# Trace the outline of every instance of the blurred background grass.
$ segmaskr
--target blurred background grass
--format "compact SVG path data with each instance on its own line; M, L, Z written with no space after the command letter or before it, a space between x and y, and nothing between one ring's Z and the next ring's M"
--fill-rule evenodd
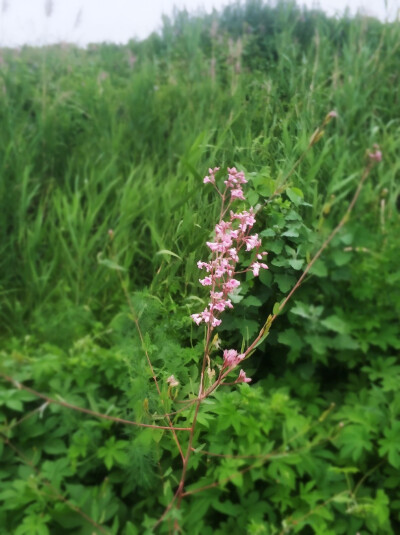
M292 2L280 2L275 8L252 0L243 5L235 4L218 14L197 17L181 12L173 20L165 19L161 35L154 34L142 42L131 41L127 46L93 45L84 50L68 45L1 51L0 84L0 199L0 238L1 322L3 334L27 332L32 321L73 305L83 316L106 319L123 300L116 278L97 262L98 253L107 249L108 230L113 228L119 264L126 269L135 288L149 286L160 295L187 296L197 283L196 258L216 215L214 200L200 183L209 166L235 165L255 173L267 167L273 179L285 175L307 145L309 136L330 109L338 110L339 118L328 137L309 154L292 179L313 206L307 213L308 222L316 220L329 199L332 222L344 211L342 202L354 184L351 178L359 169L366 148L379 141L385 154L378 181L369 185L373 197L387 189L385 203L396 214L399 124L399 53L399 24L384 24L370 18L332 19L319 12L300 9Z

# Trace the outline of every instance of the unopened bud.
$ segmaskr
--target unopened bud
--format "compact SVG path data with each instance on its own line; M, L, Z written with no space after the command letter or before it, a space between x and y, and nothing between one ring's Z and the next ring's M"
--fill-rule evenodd
M168 377L167 382L170 386L171 387L175 387L179 385L179 381L173 376L175 375L170 375L172 376Z
M380 150L378 145L376 143L373 148L375 149L374 152L369 152L368 155L370 159L376 162L378 162L382 161L382 153Z

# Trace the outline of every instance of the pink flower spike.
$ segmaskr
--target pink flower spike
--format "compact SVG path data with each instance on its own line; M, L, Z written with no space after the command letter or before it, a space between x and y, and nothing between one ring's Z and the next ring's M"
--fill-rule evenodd
M252 379L246 377L246 373L241 369L239 373L239 375L235 383L248 383L252 381Z

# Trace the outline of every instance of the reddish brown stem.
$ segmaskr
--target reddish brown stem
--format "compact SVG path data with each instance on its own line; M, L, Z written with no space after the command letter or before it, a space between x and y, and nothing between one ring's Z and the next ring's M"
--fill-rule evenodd
M116 417L114 417L74 405L64 401L57 400L38 392L6 375L0 372L0 377L16 386L17 388L25 390L38 397L47 401L48 403L55 404L99 418L111 421L116 423L141 427L174 431L191 431L191 428L179 427L172 428L169 426L161 426L136 422Z

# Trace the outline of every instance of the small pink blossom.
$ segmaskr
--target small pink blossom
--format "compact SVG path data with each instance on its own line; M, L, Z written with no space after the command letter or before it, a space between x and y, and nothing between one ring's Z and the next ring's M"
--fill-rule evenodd
M198 325L202 322L202 318L201 314L192 314L191 317L196 324Z
M235 366L237 361L238 353L236 350L232 349L228 350L224 350L223 355L224 363L224 367L228 367Z
M212 319L213 317L211 312L207 309L206 309L201 313L202 319L205 323L209 323Z
M238 354L237 350L232 349L228 349L230 350L224 350L223 355L224 365L223 363L223 368L233 368L237 366L245 357L245 354Z
M218 312L222 312L226 309L224 308L233 308L233 306L230 299L224 300L222 299L213 304L209 305L212 310L217 310Z
M260 247L261 245L261 241L258 236L258 234L254 234L245 239L246 245L246 250L249 251L257 247Z
M203 180L203 183L210 183L215 184L215 173L217 173L218 172L220 168L218 167L216 167L212 169L210 167L209 172L209 176L205 176Z
M229 255L234 262L238 262L239 261L239 257L236 248L232 248L228 250Z
M268 269L268 267L266 264L257 262L253 262L253 263L251 266L252 271L254 276L258 276L259 274L260 268L264 269Z
M239 375L235 383L248 383L252 381L252 379L246 377L246 373L241 369L239 373Z
M228 181L224 181L226 182L235 184L239 183L240 184L244 184L248 182L245 178L244 172L242 171L238 172L236 168L234 167L232 168L227 168L228 172Z
M231 197L232 201L234 199L246 200L245 199L242 189L238 188L236 189L232 189L231 192Z
M240 281L239 281L235 279L230 279L230 280L223 284L223 288L226 293L230 293L231 292L235 289L240 286Z
M203 279L199 279L199 282L204 286L211 286L212 284L212 278L209 276L208 276Z
M368 154L370 159L374 161L378 162L382 161L382 153L378 148L378 146L375 146L375 152L370 153Z
M239 227L242 232L246 232L247 228L251 228L255 224L256 220L254 216L253 208L250 208L249 212L245 211L241 212L242 213L237 214L231 211L230 216L230 217L232 221L236 219L240 220Z

